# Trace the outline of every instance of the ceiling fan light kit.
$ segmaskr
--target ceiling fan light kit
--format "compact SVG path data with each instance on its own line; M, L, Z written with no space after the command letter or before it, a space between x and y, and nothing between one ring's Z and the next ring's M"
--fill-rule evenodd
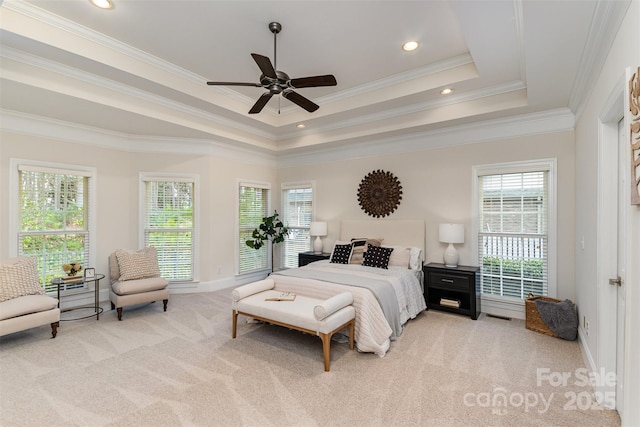
M333 75L323 75L291 79L286 73L276 69L277 65L277 49L276 38L282 27L280 23L276 22L270 22L268 28L274 35L274 59L273 64L268 57L255 53L250 54L261 71L260 82L256 83L230 82L219 82L207 81L208 85L242 86L261 87L268 91L263 93L250 110L248 114L255 114L260 113L273 95L280 95L294 103L309 112L313 112L317 110L319 106L307 98L292 89L297 89L310 87L333 86L337 85L337 81Z

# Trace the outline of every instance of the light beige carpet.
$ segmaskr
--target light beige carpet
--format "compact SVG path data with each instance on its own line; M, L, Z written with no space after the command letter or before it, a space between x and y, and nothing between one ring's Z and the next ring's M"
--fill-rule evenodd
M166 314L158 303L125 310L122 322L117 322L115 312L106 310L100 318L61 323L57 338L51 340L49 326L0 338L0 425L5 426L331 426L619 426L618 413L597 407L591 387L580 385L576 370L584 367L577 342L569 342L528 331L522 321L508 321L482 316L478 320L431 310L412 320L384 358L348 350L348 344L333 342L331 372L323 372L321 339L275 326L245 322L240 318L238 339L230 339L231 319L230 289L212 293L171 295ZM537 374L539 367L551 373L568 372L571 376L564 386L551 386Z

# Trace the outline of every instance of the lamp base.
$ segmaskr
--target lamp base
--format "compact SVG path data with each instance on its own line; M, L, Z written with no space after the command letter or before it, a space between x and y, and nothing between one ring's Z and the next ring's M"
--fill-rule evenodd
M315 254L321 254L322 252L323 247L323 243L320 237L321 236L316 236L316 238L314 241L313 245L313 249Z
M452 243L449 243L448 247L447 248L444 253L444 262L446 267L457 267L458 265L459 260L459 256L457 251Z

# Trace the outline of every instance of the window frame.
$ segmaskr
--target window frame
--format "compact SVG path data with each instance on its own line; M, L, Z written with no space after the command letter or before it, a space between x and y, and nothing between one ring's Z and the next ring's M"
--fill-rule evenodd
M281 215L284 223L285 206L284 205L286 201L285 192L289 190L311 188L311 222L316 220L315 212L316 208L315 198L316 198L316 181L303 181L301 182L291 182L281 183ZM281 249L280 255L280 268L291 268L285 266L286 259L287 255L286 251L286 247ZM285 222L285 226L290 230L297 229L305 230L309 231L310 225L306 227L291 226ZM307 251L311 251L311 249L313 242L310 235L310 242Z
M19 173L20 168L47 173L67 174L84 176L88 178L87 187L88 193L87 210L87 228L89 243L89 259L85 261L84 267L92 267L96 265L97 210L97 168L89 166L15 158L10 158L9 186L9 234L14 242L9 244L9 257L19 257L19 243L20 223L19 219L20 193L19 189L20 181ZM85 285L83 288L71 289L61 289L61 296L85 291L88 289ZM50 289L46 293L53 294L57 292ZM43 284L46 290L47 284Z
M246 187L259 188L267 190L266 205L267 203L266 210L268 216L271 211L272 201L272 187L270 182L249 180L243 179L238 179L236 183L235 192L235 196L236 200L235 204L236 208L235 223L235 271L237 277L249 277L253 275L260 275L260 276L271 271L270 267L272 264L272 245L265 245L267 253L266 267L241 272L240 269L240 211L240 187Z
M480 176L547 171L548 175L547 204L548 208L547 229L548 247L547 270L547 296L556 298L557 292L557 158L479 165L473 165L472 170L472 256L475 261L479 263L479 237L480 227L479 223L480 215L480 190L479 186ZM519 298L486 294L481 294L482 301L491 304L498 308L502 307L509 311L508 305L512 305L524 307L524 300Z
M139 213L138 241L141 248L145 246L146 210L146 190L145 183L153 181L174 182L191 182L193 185L193 208L192 247L192 278L188 280L172 279L174 280L167 279L172 285L184 283L195 283L199 282L199 246L198 242L199 230L199 187L199 174L194 174L143 172L139 172L139 195L138 199L139 205L138 213Z

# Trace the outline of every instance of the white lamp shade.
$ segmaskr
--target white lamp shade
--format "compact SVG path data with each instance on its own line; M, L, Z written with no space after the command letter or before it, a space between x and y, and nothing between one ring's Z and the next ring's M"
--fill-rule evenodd
M311 222L310 225L310 235L313 236L326 236L327 234L327 223L325 222Z
M439 241L445 243L464 243L464 224L439 224Z

